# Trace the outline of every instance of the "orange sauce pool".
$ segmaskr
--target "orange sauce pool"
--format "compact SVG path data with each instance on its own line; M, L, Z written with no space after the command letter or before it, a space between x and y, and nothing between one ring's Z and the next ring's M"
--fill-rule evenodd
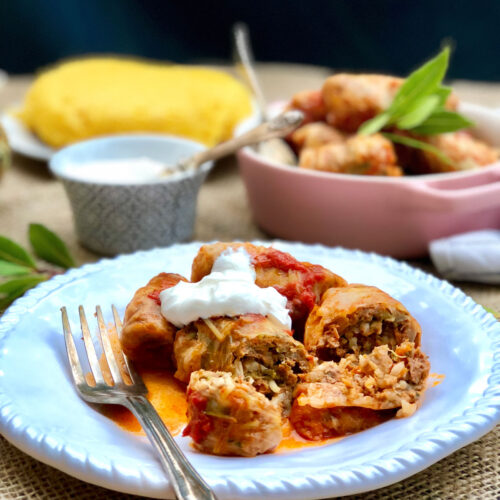
M316 447L335 442L343 438L342 437L313 441L307 440L301 437L293 428L288 419L286 419L282 426L283 439L274 451L274 453L286 452L307 447Z
M149 400L154 407L169 430L174 435L179 435L187 423L186 413L187 409L187 405L185 393L185 385L177 381L172 374L164 371L150 370L137 370L141 376L149 392L147 396ZM116 405L106 405L103 409L103 413L124 429L132 432L144 434L139 423L130 411L124 407Z
M171 373L163 371L144 369L137 369L149 391L147 397L156 410L167 427L173 435L179 435L187 423L186 413L187 407L185 392L186 386L175 379ZM283 439L274 452L285 452L306 447L319 446L336 441L342 438L336 438L318 441L309 441L304 439L294 431L287 419L283 424ZM116 405L104 405L101 412L122 428L130 432L144 434L139 423L130 411L124 407Z
M429 373L429 379L428 381L429 387L435 387L441 383L444 380L445 376L444 374L431 373L430 375Z

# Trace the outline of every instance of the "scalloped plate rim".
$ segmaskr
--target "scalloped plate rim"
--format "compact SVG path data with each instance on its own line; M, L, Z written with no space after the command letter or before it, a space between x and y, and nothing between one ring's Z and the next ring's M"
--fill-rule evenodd
M241 481L222 474L211 475L210 482L224 498L228 495L237 495L242 498L261 498L264 494L272 498L312 499L334 494L336 487L349 485L349 491L341 494L353 494L387 486L415 474L462 447L474 441L492 429L500 419L500 394L484 395L488 390L497 386L490 383L491 377L500 375L500 336L496 342L492 368L486 389L463 414L458 416L444 430L442 425L420 433L411 447L405 446L387 454L383 454L372 464L360 463L356 468L338 469L327 474L322 472L312 476L298 478L294 475L281 474L279 479L274 479L271 487L263 480L245 481L253 484L250 490L248 484L241 486ZM0 384L0 429L5 438L17 447L38 460L80 479L107 488L128 493L143 495L147 480L142 471L139 480L116 482L116 470L109 471L92 465L88 454L76 469L72 460L64 460L72 450L63 446L59 447L57 455L48 456L39 445L45 438L51 436L36 434L36 427L19 425L19 420L22 416L9 414L9 401L4 400ZM462 304L488 331L487 335L495 342L494 335L500 335L500 324L494 317L456 287L427 273L391 258L361 251L291 242L274 240L253 242L259 244L277 244L288 247L288 251L295 249L326 252L331 258L344 256L387 265L421 282L437 285L441 292L454 302ZM0 319L0 346L21 317L22 313L61 287L92 272L98 272L145 255L152 255L174 249L196 249L203 242L191 242L109 258L86 264L39 285L14 302ZM461 423L470 427L466 433L453 432ZM167 493L163 490L146 492L160 498ZM430 443L439 448L430 452L424 448ZM448 436L444 445L442 436L446 431ZM438 437L441 441L436 443Z

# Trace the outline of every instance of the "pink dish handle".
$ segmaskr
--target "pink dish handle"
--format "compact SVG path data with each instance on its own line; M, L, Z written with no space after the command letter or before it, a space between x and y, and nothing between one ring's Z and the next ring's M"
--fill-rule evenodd
M419 198L425 200L426 208L440 210L475 211L494 208L500 205L500 163L460 177L408 183L405 187Z

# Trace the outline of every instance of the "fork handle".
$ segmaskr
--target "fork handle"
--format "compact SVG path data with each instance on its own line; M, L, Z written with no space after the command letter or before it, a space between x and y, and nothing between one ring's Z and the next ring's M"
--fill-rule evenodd
M154 408L145 396L128 396L126 405L136 417L159 454L162 465L170 479L177 498L181 500L217 500L217 497L188 461Z

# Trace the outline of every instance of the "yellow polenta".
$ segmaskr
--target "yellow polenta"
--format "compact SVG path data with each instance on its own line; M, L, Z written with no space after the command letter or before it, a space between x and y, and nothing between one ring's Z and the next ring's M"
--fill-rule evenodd
M81 140L97 136L122 133L145 132L172 134L194 139L210 146L231 137L235 125L251 112L251 100L245 87L232 77L220 71L201 67L146 63L133 60L108 58L91 58L64 63L41 74L34 82L27 95L24 108L19 115L23 122L45 142L53 147L59 147Z

